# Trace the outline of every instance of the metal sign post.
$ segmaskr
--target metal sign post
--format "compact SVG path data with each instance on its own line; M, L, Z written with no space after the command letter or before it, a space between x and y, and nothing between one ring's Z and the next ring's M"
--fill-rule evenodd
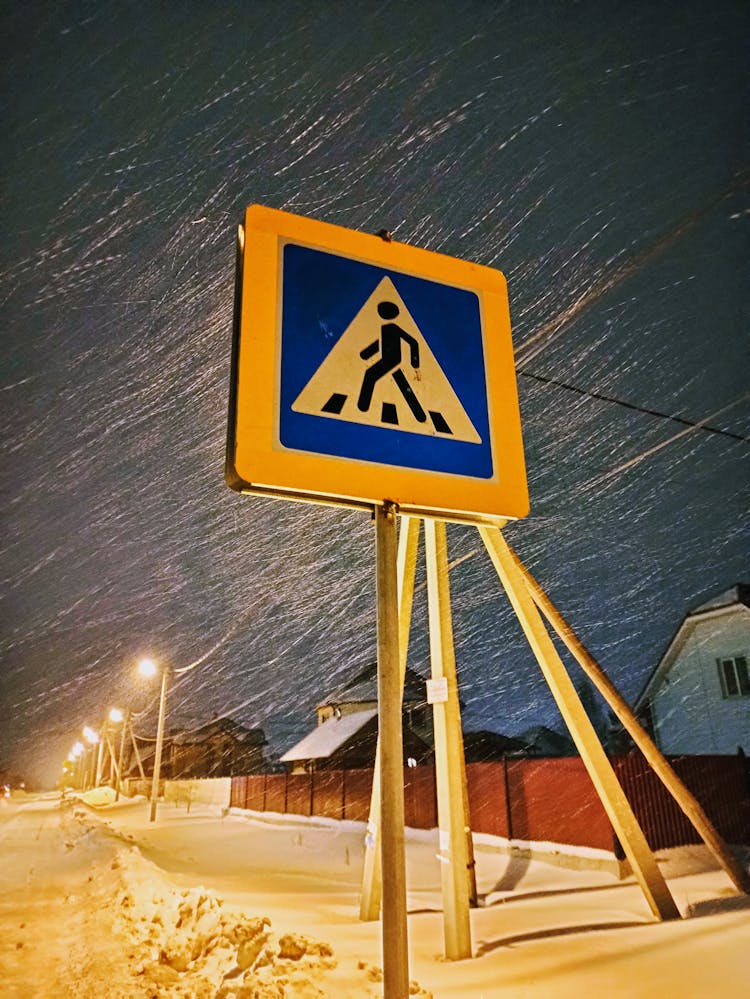
M375 506L377 601L378 705L380 752L380 787L381 867L383 874L382 903L382 942L385 997L389 999L407 999L409 992L404 824L402 717L402 695L403 683L400 677L399 656L396 554L396 512L390 504Z
M373 921L380 917L382 882L380 839L381 822L380 741L378 736L370 808L367 826L360 907L360 920ZM399 630L399 680L400 700L404 683L408 652L419 529L419 520L415 518L402 518L398 544L397 567L398 614Z

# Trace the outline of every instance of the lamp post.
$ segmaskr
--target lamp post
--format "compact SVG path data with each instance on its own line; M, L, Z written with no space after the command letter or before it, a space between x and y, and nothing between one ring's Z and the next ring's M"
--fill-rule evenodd
M94 787L100 787L103 777L105 743L107 728L107 719L105 718L98 733L99 737L96 758L96 763L95 778L93 783Z
M109 713L109 720L113 728L121 724L119 752L117 760L115 758L113 741L109 739L109 747L111 759L111 767L114 771L116 796L115 794L115 801L119 800L121 785L125 735L127 724L126 715L120 709L113 707ZM129 720L129 710L127 713Z
M149 821L154 822L156 818L156 814L163 743L168 673L168 667L164 666L161 669L161 689L157 733L154 762ZM144 658L139 665L139 672L146 677L153 677L159 672L158 668L152 660Z
M116 783L116 801L119 797L120 775L120 767L118 762L115 757L113 742L113 733L117 725L122 724L124 720L124 713L118 708L112 707L108 714L107 725L105 731L106 735L107 747L110 756L109 773L109 781L111 785L114 779Z
M77 741L72 748L68 758L73 765L73 771L71 777L72 785L75 787L81 780L82 766L82 762L81 758L84 753L84 748L83 743Z
M86 725L83 729L82 733L84 737L89 744L92 753L91 770L91 783L94 784L96 775L97 758L98 754L94 751L94 747L99 743L99 737L95 730ZM85 783L83 790L86 790L88 786L88 774L86 774L84 779Z

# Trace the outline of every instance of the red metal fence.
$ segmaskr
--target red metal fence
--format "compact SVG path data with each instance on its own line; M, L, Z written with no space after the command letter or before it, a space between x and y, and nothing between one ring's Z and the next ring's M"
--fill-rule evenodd
M614 832L580 758L516 759L466 765L472 830L512 839L614 849ZM311 774L267 774L232 778L231 805L252 810L363 821L368 818L372 769L338 771L322 771ZM745 761L739 757L713 756L672 757L670 762L727 842L750 845L750 797ZM656 849L701 842L699 836L640 754L635 752L612 760L618 777L649 842ZM434 766L404 768L405 825L422 830L438 825Z
M750 776L745 758L739 756L683 756L670 758L671 765L684 784L690 789L727 843L750 845ZM701 842L700 838L673 798L668 794L641 754L636 752L614 759L615 771L653 849Z

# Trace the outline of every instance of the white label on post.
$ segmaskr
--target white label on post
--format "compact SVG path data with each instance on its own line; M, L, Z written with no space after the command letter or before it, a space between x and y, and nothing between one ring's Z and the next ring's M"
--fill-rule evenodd
M431 678L426 680L427 692L427 700L428 704L445 703L448 699L448 681L446 676Z

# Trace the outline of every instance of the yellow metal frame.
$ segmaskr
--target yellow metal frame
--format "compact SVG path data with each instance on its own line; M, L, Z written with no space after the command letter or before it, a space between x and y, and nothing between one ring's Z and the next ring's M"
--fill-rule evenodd
M227 483L237 491L360 507L389 502L403 513L484 524L527 515L529 508L505 277L497 270L315 220L252 204L247 210L238 238L238 288L235 306L235 336L226 473ZM279 442L278 384L282 294L280 268L281 250L286 243L303 245L473 292L479 297L482 320L494 478L488 479L418 470L374 462L352 460L285 449Z

